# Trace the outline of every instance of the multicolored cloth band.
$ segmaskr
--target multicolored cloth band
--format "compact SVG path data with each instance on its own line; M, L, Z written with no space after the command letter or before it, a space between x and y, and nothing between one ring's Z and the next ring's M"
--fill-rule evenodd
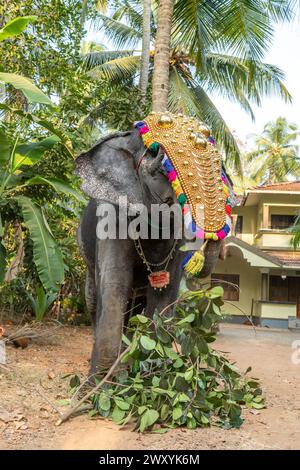
M210 135L210 131L208 127L194 118L189 118L181 114L175 115L168 113L152 113L141 122L136 122L135 126L140 134L146 147L156 156L161 148L164 154L162 165L182 209L185 227L192 236L204 240L212 239L216 241L224 239L231 230L231 209L237 202L231 185L222 164L222 159L215 147L215 141ZM198 275L204 265L203 248L199 251L188 253L183 263L183 267L189 274Z

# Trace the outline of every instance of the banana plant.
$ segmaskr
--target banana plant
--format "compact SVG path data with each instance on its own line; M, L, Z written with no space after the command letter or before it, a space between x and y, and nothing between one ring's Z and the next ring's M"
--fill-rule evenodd
M57 297L57 293L49 293L45 292L42 286L38 285L35 289L35 294L34 296L30 293L26 291L26 295L28 296L33 312L37 321L42 321L49 308L53 303Z
M68 182L55 178L50 178L39 175L32 177L27 177L27 168L36 164L42 159L45 152L53 148L56 144L61 142L58 136L53 135L34 142L19 142L18 136L11 142L4 128L0 128L0 262L0 281L4 279L6 268L6 252L3 238L4 234L3 223L3 213L7 212L8 205L17 204L21 212L22 220L28 231L33 244L33 258L41 282L46 291L57 291L64 280L64 262L58 244L54 238L45 216L43 208L30 198L24 194L24 190L35 185L48 185L58 193L62 193L70 197L74 197L81 202L85 201L82 195L75 190Z
M25 112L19 109L12 109L6 103L1 103L0 108L20 120L19 128L29 130L38 126L42 127L44 136L45 130L49 132L48 136L29 142L23 142L20 134L12 140L7 130L4 123L0 121L0 284L4 281L6 272L7 258L4 238L5 234L4 223L8 207L17 205L19 210L15 218L19 218L20 212L23 223L27 229L33 244L33 259L44 290L57 293L64 279L64 266L62 254L47 222L43 208L24 193L27 188L36 185L48 185L58 193L73 197L82 202L86 201L68 182L55 178L47 178L41 175L29 176L26 170L40 161L43 157L45 152L50 150L59 143L67 154L73 157L70 141L63 131L56 129L50 121L39 117L29 112ZM21 91L29 103L50 106L54 106L51 101L30 79L14 74L0 72L0 83L8 84ZM6 25L0 32L0 41L7 39L22 33L29 23L35 20L35 16L17 18Z

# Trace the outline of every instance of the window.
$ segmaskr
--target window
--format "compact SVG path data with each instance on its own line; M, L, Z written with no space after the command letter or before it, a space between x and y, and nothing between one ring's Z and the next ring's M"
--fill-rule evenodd
M224 295L223 300L238 301L239 299L239 289L240 282L239 275L231 274L213 274L212 276L213 282L212 280L212 285L220 285L223 287L224 291Z
M297 299L300 299L300 278L294 277L287 277L286 279L282 279L281 276L270 276L270 282L269 297L270 301L293 302L297 302Z
M274 229L284 230L290 227L294 224L295 216L291 215L282 215L272 214L271 217L271 228Z
M235 235L240 234L242 234L243 230L243 216L239 215L240 216L237 216L235 227Z

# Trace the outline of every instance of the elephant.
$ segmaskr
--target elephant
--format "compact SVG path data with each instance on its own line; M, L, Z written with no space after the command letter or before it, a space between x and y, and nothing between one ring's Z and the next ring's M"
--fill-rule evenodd
M87 266L85 290L86 305L92 319L93 331L93 345L90 368L90 373L95 374L100 370L109 368L115 361L120 353L125 314L129 310L132 291L148 283L147 269L136 249L134 240L129 238L101 239L97 237L98 210L106 203L114 204L118 215L120 211L120 196L127 197L128 202L133 205L144 203L148 208L152 204L163 204L172 205L176 200L172 189L159 163L162 158L162 154L154 158L152 154L145 146L137 130L135 129L125 132L117 132L104 137L90 150L76 158L76 172L82 179L82 189L91 198L84 211L78 231L78 241L81 253ZM146 292L145 315L152 316L155 309L161 311L169 306L168 313L172 315L172 305L176 301L182 276L181 264L185 254L179 249L184 240L179 240L168 265L170 276L170 283L163 290L155 289L148 284ZM168 239L154 239L142 240L143 255L149 262L159 264L174 247L174 230ZM213 270L220 253L221 242L209 240L205 249L205 261L201 274L202 279L207 277Z

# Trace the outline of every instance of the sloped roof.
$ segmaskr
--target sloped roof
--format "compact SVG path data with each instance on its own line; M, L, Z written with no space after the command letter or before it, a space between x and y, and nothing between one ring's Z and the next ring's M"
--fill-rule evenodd
M258 246L251 245L244 241L234 236L230 236L225 239L226 246L231 247L229 246L234 245L242 249L244 256L247 260L253 266L270 267L270 262L276 267L286 268L291 267L300 270L300 251L267 250L261 250ZM256 256L260 258L260 262L256 257L256 260L252 258L252 260L248 259L249 257L249 252Z
M254 188L251 188L250 192L251 191L257 191L255 190L264 191L280 191L278 192L285 191L291 191L295 192L299 191L300 193L300 181L293 181L291 182L284 182L271 184L267 184L262 186L258 186Z
M233 245L241 249L243 255L252 266L265 267L282 267L282 262L277 258L255 246L251 245L244 241L234 236L230 236L225 239L226 246L229 247Z
M299 266L299 270L300 268L300 252L290 251L268 251L267 253L274 258L284 265L291 266Z

